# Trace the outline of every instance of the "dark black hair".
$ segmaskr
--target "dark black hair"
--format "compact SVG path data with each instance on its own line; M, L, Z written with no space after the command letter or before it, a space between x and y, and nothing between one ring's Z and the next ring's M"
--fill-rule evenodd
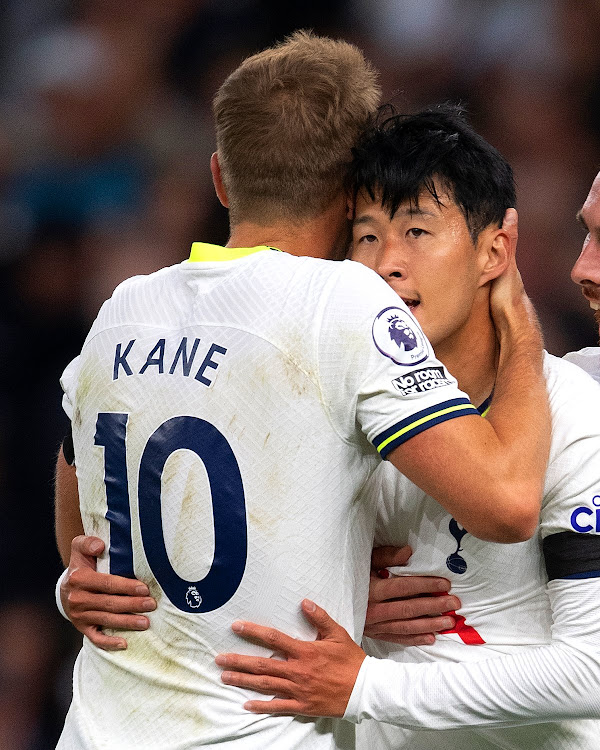
M474 242L480 232L491 224L501 226L505 210L516 205L515 183L511 167L498 151L472 129L465 119L460 107L448 103L410 115L394 114L389 106L381 108L377 122L365 132L353 150L353 160L349 168L348 187L354 198L362 189L373 199L381 197L383 206L393 216L402 203L409 202L411 206L418 207L418 197L424 190L428 191L438 204L443 205L434 182L451 196L464 215L471 236Z

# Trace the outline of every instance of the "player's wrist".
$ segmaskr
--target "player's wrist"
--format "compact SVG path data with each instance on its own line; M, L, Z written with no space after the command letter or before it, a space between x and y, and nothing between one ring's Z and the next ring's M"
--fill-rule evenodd
M510 358L523 356L525 360L541 368L544 345L542 331L536 313L529 299L525 297L520 305L504 312L504 314L495 320L497 334L500 346L499 363L499 368Z

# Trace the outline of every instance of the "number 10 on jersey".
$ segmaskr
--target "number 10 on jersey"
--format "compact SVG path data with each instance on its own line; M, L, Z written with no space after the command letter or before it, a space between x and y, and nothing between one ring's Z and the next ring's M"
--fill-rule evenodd
M131 501L138 506L141 537L147 561L157 581L171 602L183 612L206 613L221 607L235 594L244 574L247 554L247 532L244 488L237 461L228 441L214 425L197 417L177 416L162 423L149 438L143 450L139 469L137 498L130 497L127 469L127 426L129 415L125 413L102 412L97 415L95 445L104 447L104 479L107 501L106 517L110 528L110 573L135 578L131 532ZM161 505L161 478L166 461L172 453L181 449L191 450L204 463L210 484L214 523L214 556L212 565L206 576L198 581L188 581L177 575L170 562L165 545ZM199 539L198 551L205 554Z

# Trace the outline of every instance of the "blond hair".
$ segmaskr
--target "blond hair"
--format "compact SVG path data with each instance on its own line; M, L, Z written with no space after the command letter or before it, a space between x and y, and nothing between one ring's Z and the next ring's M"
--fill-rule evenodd
M218 91L213 102L219 158L223 182L228 196L231 222L248 221L265 225L279 220L300 221L314 217L321 213L341 191L346 167L351 157L351 149L379 103L380 95L376 73L358 48L346 42L318 36L299 30L282 43L246 59L225 81Z

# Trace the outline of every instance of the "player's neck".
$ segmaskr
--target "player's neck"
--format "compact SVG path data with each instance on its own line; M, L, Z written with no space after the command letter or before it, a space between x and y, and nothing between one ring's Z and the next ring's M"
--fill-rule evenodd
M335 260L343 260L349 241L350 224L341 210L341 205L337 201L317 217L300 223L282 222L269 225L261 225L250 222L240 222L231 227L231 234L227 243L227 247L250 247L265 245L299 256L305 256Z
M473 310L466 323L451 336L435 346L436 355L458 381L459 387L468 394L472 403L477 406L485 401L492 391L495 383L498 357L498 344L495 329L489 313L489 303L487 299L475 303Z

